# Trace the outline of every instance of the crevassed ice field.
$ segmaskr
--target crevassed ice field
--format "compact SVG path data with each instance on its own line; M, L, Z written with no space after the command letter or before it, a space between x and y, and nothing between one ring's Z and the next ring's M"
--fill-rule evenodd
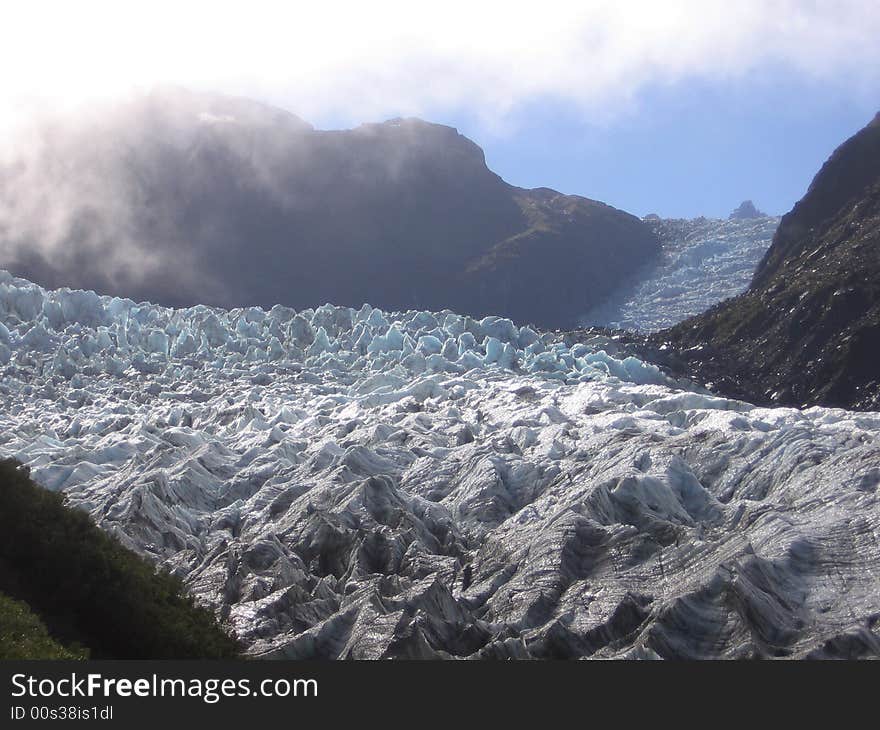
M716 303L745 291L759 262L769 247L780 221L779 217L764 216L750 219L666 219L653 222L661 241L661 257L628 286L621 286L615 295L581 317L581 324L648 332L660 330L703 312Z
M466 657L701 657L877 655L880 651L880 505L880 414L827 409L768 409L696 392L633 357L618 361L596 345L565 346L548 335L493 317L477 321L448 312L389 312L324 306L312 311L194 308L179 310L70 290L50 291L0 273L0 455L22 459L43 486L60 491L126 544L182 576L197 596L230 622L254 656L295 658Z

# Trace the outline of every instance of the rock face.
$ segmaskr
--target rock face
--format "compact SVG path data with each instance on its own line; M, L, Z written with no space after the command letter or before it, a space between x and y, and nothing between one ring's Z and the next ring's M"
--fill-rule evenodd
M745 200L728 216L732 220L743 220L766 217L768 215L760 211L759 211L751 200Z
M648 260L658 252L657 238L639 219L598 202L545 189L526 190L510 186L487 168L482 149L452 128L413 119L398 119L344 131L318 131L289 113L247 100L164 90L74 123L47 125L0 167L0 266L49 286L73 286L176 305L204 303L228 307L248 305L310 307L329 301L358 307L364 302L390 309L453 309L475 315L496 314L545 326L573 324L577 315L609 293L637 261Z
M712 383L722 392L756 402L806 406L818 404L872 410L880 409L880 377L875 360L880 348L880 114L870 124L838 148L816 176L804 198L783 217L772 244L757 269L747 292L654 337L655 344L666 344L683 365L683 370Z
M0 454L27 462L35 479L91 513L103 528L183 577L196 595L232 623L253 656L301 658L880 657L880 415L828 410L767 409L686 389L643 361L609 355L610 341L598 337L570 346L496 316L478 321L449 312L401 312L322 306L318 310L166 308L77 291L50 291L0 273Z

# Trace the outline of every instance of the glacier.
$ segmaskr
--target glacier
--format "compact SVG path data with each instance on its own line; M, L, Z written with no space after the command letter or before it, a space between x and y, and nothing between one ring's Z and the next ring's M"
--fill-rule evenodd
M234 628L251 656L262 658L629 658L880 657L880 413L763 408L705 393L634 357L621 357L601 335L568 348L557 336L495 317L477 320L450 312L389 312L324 305L315 309L175 309L66 289L50 291L2 271L0 278L0 456L20 459L43 486L60 492L128 546L182 577L194 594Z
M692 219L646 219L661 240L661 258L644 269L627 285L620 287L617 293L580 317L580 324L641 332L654 332L670 327L690 317L700 314L716 303L745 291L762 257L769 247L781 219L770 216L736 219L713 219L704 217Z

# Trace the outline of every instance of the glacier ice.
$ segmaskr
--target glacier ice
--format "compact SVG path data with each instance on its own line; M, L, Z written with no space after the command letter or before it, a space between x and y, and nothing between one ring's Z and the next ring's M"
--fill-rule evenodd
M20 458L45 487L60 491L123 542L180 575L198 597L231 623L253 656L272 658L418 658L880 656L880 414L826 409L766 409L692 390L636 358L617 359L598 342L567 347L555 338L498 318L473 319L450 312L395 312L322 306L310 311L195 308L177 310L84 292L49 291L0 271L0 455Z
M747 219L662 219L648 222L657 230L662 246L661 260L629 285L620 287L617 293L581 317L581 324L648 332L661 330L703 312L716 303L745 291L760 260L769 247L781 218L767 216Z

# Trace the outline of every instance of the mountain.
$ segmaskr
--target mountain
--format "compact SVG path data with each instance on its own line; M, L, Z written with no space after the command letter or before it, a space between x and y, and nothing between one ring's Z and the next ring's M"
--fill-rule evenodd
M48 291L2 272L0 276L0 453L29 465L43 503L57 491L119 541L177 576L233 629L250 656L269 658L669 658L880 657L880 509L880 415L825 409L767 409L712 395L672 380L647 361L613 355L613 340L596 336L576 345L493 316L478 320L450 312L387 312L373 308L173 309L67 289ZM89 543L58 541L50 509L35 509L30 519L0 503L0 543L16 557L42 542L45 551L86 551ZM92 622L130 621L151 631L140 596L123 583L120 597L101 601ZM61 562L60 577L43 570L27 577L46 586L63 580L55 600L89 597L72 588L78 575ZM82 574L103 597L119 585L86 568Z
M661 256L646 266L640 267L628 281L623 282L601 303L582 316L580 324L641 332L651 332L670 327L687 318L701 313L718 302L741 293L747 288L757 265L767 250L780 219L768 216L720 220L702 217L693 219L664 219L646 216L645 221L656 233L661 243Z
M721 392L755 402L805 406L820 404L858 409L880 410L880 376L874 363L880 349L880 113L871 123L836 149L813 180L805 196L782 219L771 245L758 267L747 292L655 336L655 344L665 345L682 363L682 369L704 381L712 381Z
M657 238L639 219L596 201L543 188L528 190L509 185L487 167L482 149L452 128L415 119L397 119L342 131L318 131L292 114L250 100L164 89L66 122L45 123L0 166L0 266L49 286L73 286L180 306L202 303L226 307L281 304L301 308L328 302L359 307L364 302L390 309L453 309L475 315L498 314L544 326L563 326L612 291L636 261L649 260L659 252Z
M745 200L728 216L732 220L743 220L766 217L767 215L756 208L755 204L750 200Z

